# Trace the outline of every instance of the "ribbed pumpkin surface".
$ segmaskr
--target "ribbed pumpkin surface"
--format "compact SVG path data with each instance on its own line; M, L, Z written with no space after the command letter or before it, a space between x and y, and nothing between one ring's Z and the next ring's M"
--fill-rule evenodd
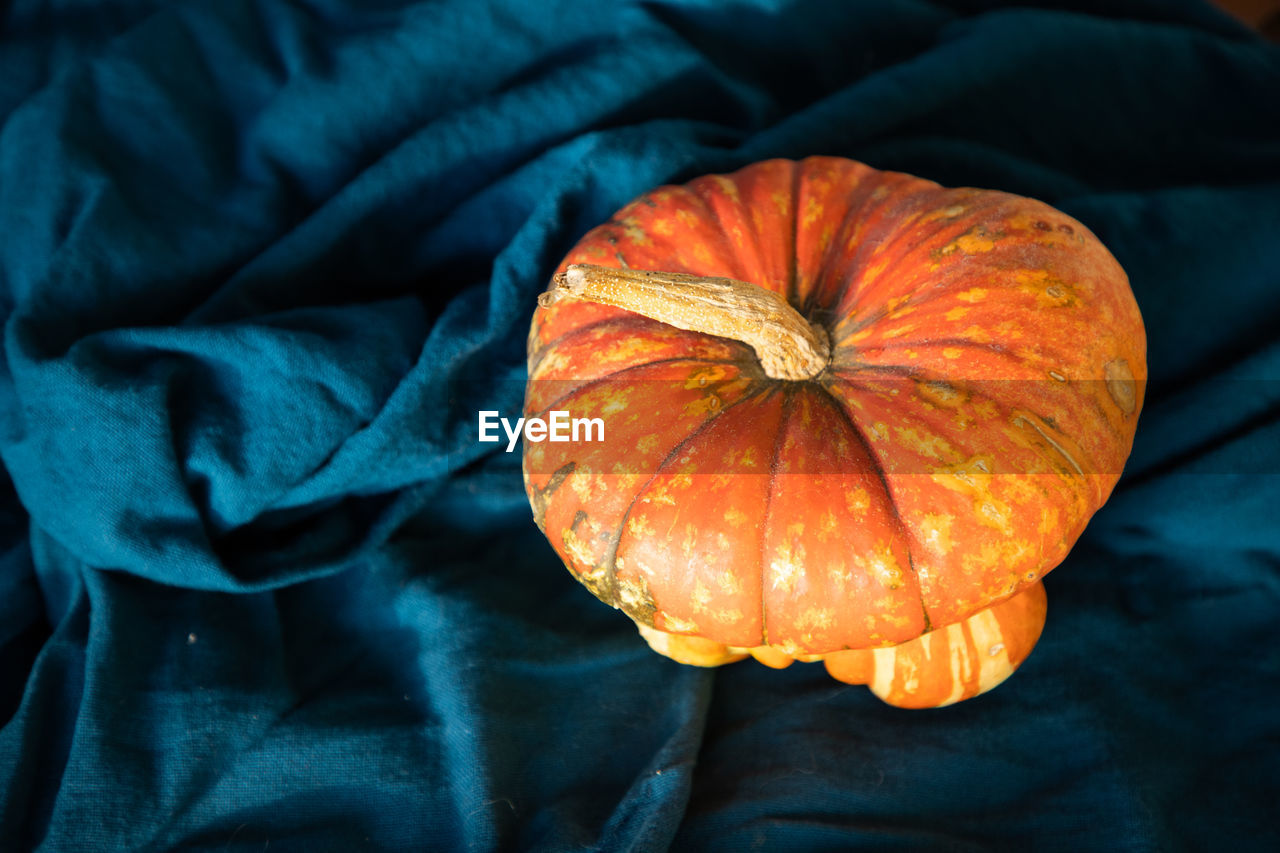
M1060 563L1114 486L1131 447L1145 379L1145 340L1140 316L1120 265L1082 224L1042 203L1000 192L954 188L834 157L778 161L651 191L587 234L563 262L731 277L774 290L829 335L833 355L826 370L808 382L765 377L751 348L735 341L680 330L614 307L569 301L536 311L530 335L527 417L558 410L604 421L604 442L525 443L525 478L536 520L572 572L598 596L649 627L742 648L769 644L793 656L895 645L964 619L1034 583Z

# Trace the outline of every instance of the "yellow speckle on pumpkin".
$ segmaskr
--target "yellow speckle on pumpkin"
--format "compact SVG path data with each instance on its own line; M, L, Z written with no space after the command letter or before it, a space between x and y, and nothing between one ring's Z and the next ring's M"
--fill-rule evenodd
M722 402L719 397L714 394L707 394L707 395L691 401L684 406L682 412L683 416L698 417L702 417L713 413L719 410L722 406Z
M903 572L891 550L886 544L880 543L875 547L870 555L861 558L855 557L855 562L860 564L870 577L886 589L893 590L900 588L903 578Z
M615 389L606 395L604 404L599 411L604 415L612 415L626 410L630 404L631 392L631 388Z
M811 629L828 629L834 622L834 614L832 610L825 608L809 607L797 617L793 625L800 630Z
M806 653L803 647L793 640L788 640L778 644L771 644L773 648L793 657L798 657Z
M843 561L837 560L829 564L828 569L828 573L835 585L840 589L844 589L853 579L852 573Z
M961 348L949 347L943 349L942 354L946 359L958 359L962 354Z
M950 445L941 436L922 434L915 428L896 427L895 431L900 444L923 455L935 460L940 460L951 451Z
M956 240L955 242L959 249L967 254L978 254L991 251L995 246L995 242L988 237L980 234L965 234Z
M724 519L735 528L740 527L748 521L748 517L738 508L731 507L724 512Z
M901 606L902 602L894 599L886 598L877 603L877 605L886 605L878 615L881 622L897 628L905 627L910 624L911 620L909 616L894 614L889 608L896 608ZM887 641L885 645L894 645Z
M820 234L819 242L818 246L819 250L825 250L830 243L831 239L834 235L833 227L829 224L823 227L823 229Z
M626 237L637 247L647 247L652 245L652 242L645 231L633 220L629 219L623 219L624 232Z
M699 223L699 217L691 210L685 207L681 207L676 210L675 214L679 224L685 228L695 228Z
M557 350L553 350L541 359L535 369L535 378L551 375L553 376L560 373L570 366L570 359Z
M646 515L634 514L627 520L627 530L630 535L638 539L643 539L649 537L655 532Z
M883 338L890 339L895 338L915 332L918 325L911 323L906 323L891 329L883 334Z
M861 516L870 507L870 497L866 489L862 487L858 487L845 493L845 504L846 508L850 514L856 517Z
M641 356L653 346L643 338L636 337L615 339L607 346L599 346L590 358L598 364L624 364L636 360L636 356Z
M736 182L723 175L715 175L711 177L716 183L719 190L727 197L736 203L740 201L739 191Z
M770 564L770 571L772 575L771 587L788 593L792 592L801 573L804 556L804 546L797 544L794 550L789 542L783 542L778 547Z
M954 322L964 317L971 309L966 307L961 306L952 309L945 313L944 317L947 322Z
M598 347L591 359L599 364L624 363L635 360L636 356L643 354L649 347L648 342L634 337L614 340L606 346Z
M588 541L578 537L573 528L565 528L562 535L566 555L570 557L572 562L585 569L593 566L594 562Z
M980 399L971 402L968 408L969 413L975 417L987 420L991 420L1000 416L1000 412L993 401L986 399Z
M980 455L954 465L938 469L932 476L937 484L972 498L976 518L980 523L998 529L1005 535L1011 535L1012 529L1010 522L1011 510L1007 503L996 498L992 490L995 478L992 472L992 461L990 457Z
M888 265L889 259L886 258L868 267L864 272L862 278L863 282L868 283L876 280Z
M688 375L683 386L685 390L707 386L708 384L722 380L728 375L728 368L723 365L704 365L692 370Z
M695 613L699 613L708 610L708 606L713 598L713 594L700 580L696 580L692 591L690 595L690 599Z
M957 300L971 303L976 303L984 300L988 294L988 290L984 288L975 287L956 295Z
M692 557L696 538L696 529L694 524L690 523L686 523L685 528L685 537L682 543L681 548L684 555L687 559Z
M741 580L735 573L730 570L726 570L717 577L717 584L723 592L729 595L737 595L742 593L744 588Z
M1059 512L1055 507L1045 506L1041 510L1041 520L1038 528L1038 532L1043 535L1049 535L1060 529Z
M954 519L952 515L945 513L926 513L920 520L918 527L920 539L926 548L938 555L945 555L949 553L952 547L951 530Z
M641 500L642 503L650 504L674 506L676 503L675 497L670 494L669 483L664 483L649 491Z
M608 489L606 481L602 475L586 475L579 473L572 473L567 480L570 488L583 504L590 504L600 496L606 493Z
M525 455L527 462L527 466L529 470L537 471L544 465L546 453L545 446L541 444L535 444L531 446L526 444Z
M875 332L875 328L872 326L867 326L845 338L850 343L857 343L863 341L869 337Z
M839 525L835 515L829 508L821 515L819 526L819 539L826 542L832 534L838 530Z
M979 507L980 514L987 519L1004 532L1012 530L1009 523L1009 509L1007 505L999 502L991 501L987 501L982 503Z
M644 579L626 576L618 577L618 590L620 603L629 610L642 610L653 605L647 584Z
M802 227L809 228L822 217L823 207L819 201L813 197L809 197L806 204L804 214L802 220ZM786 213L785 199L779 206L779 213Z
M998 336L1012 340L1020 339L1024 336L1018 321L1011 320L1002 322L996 326L995 331ZM1035 359L1039 353L1024 351L1018 355L1022 358Z
M677 617L665 612L661 614L663 626L662 630L672 633L679 633L692 634L698 632L698 625L693 619L685 619Z
M715 614L715 618L720 622L726 624L734 624L739 622L743 619L744 613L739 609L735 609L722 610Z

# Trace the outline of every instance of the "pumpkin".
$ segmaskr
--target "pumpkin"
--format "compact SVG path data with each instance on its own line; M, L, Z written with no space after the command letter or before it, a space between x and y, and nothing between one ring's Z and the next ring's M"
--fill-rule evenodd
M838 680L867 684L883 700L904 707L935 707L971 697L1004 681L1031 651L1045 623L1044 575L1061 563L1115 485L1132 445L1145 387L1145 334L1123 269L1085 225L1043 203L998 191L951 187L839 158L816 157L797 162L776 159L648 192L587 234L564 259L534 314L529 336L525 417L567 416L604 429L524 443L523 472L534 519L569 569L595 596L630 615L652 648L684 664L714 666L751 656L772 667L819 659Z

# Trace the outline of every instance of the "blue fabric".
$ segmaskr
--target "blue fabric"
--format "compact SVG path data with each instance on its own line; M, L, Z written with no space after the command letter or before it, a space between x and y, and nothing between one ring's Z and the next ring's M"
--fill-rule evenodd
M340 2L17 2L0 24L0 455L0 850L91 850L1066 850L1277 849L1280 776L1280 337L1280 51L1194 0L1052 0L1015 7L979 0L748 0ZM1051 618L1037 651L1014 679L989 695L936 712L900 712L806 664L778 672L747 663L708 673L650 654L627 618L599 604L565 572L530 520L515 454L477 441L477 411L519 412L527 320L551 270L578 237L642 190L772 156L843 155L952 184L999 188L1044 199L1090 225L1126 267L1148 324L1151 383L1134 453L1122 485L1048 584Z

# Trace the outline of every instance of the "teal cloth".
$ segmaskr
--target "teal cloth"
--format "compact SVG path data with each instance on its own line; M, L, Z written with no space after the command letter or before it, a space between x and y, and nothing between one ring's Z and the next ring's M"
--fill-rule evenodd
M20 2L4 7L0 40L0 850L1139 850L1280 848L1280 524L1280 238L1280 51L1205 4L1188 0L1061 0L1015 6L975 0L421 2ZM532 523L515 454L477 441L477 412L520 410L525 336L537 293L573 242L642 190L767 158L834 154L956 185L991 187L1041 198L1088 224L1127 268L1148 327L1151 382L1134 452L1118 491L1049 581L1050 620L1035 655L998 691L944 710L904 713L813 666L687 669L650 653L626 618L598 603L568 575Z

